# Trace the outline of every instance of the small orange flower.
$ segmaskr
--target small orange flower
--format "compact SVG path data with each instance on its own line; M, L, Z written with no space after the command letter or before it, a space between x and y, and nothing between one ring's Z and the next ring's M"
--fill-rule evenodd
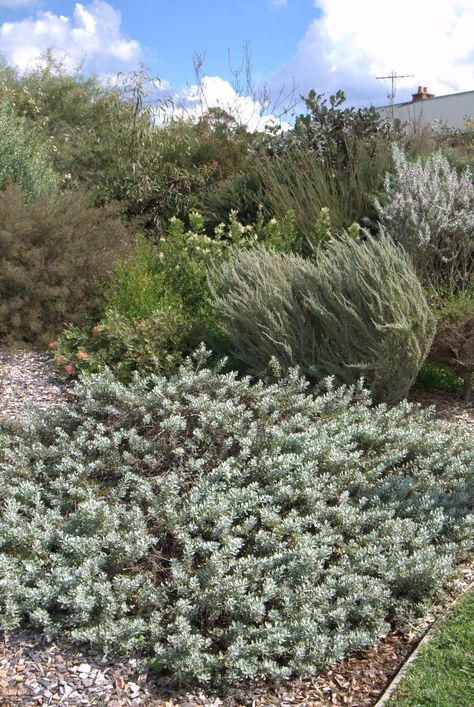
M70 364L65 364L63 368L67 374L72 374L74 370L74 367Z
M59 365L63 363L64 363L65 359L66 360L64 356L60 355L56 355L54 361L55 359L55 363Z
M57 349L59 345L59 342L56 340L54 340L49 343L49 348L53 350Z
M86 352L81 350L77 352L76 357L79 361L83 361L89 359L90 355Z

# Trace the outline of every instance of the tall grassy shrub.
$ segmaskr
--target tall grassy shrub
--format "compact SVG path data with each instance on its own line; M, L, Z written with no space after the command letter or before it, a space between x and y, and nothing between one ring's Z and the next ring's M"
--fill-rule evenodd
M423 603L435 597L453 571L453 563L472 547L474 486L472 441L405 403L391 409L373 406L360 388L334 389L329 381L319 396L308 395L307 383L294 375L269 387L208 370L202 357L195 371L189 365L170 378L136 379L130 387L117 384L109 374L84 380L76 390L77 402L39 418L25 420L14 434L0 430L0 627L6 631L24 625L108 651L153 656L155 669L183 682L227 683L263 675L273 678L312 674L348 654L378 641L391 622L422 611Z
M338 166L334 166L305 145L296 145L279 155L259 159L254 166L262 185L266 215L280 217L289 210L294 211L296 218L296 227L304 237L311 238L313 225L322 208L330 210L336 229L345 228L369 215L373 210L371 195L381 188L384 174L388 165L388 152L386 146L380 145L375 155L371 155L363 144L354 140L345 164Z
M330 242L314 264L299 257L279 254L259 248L237 252L231 260L213 273L215 309L239 359L254 373L260 376L268 374L272 356L285 370L296 365L315 380L333 374L338 382L349 383L364 375L376 400L395 401L405 396L413 383L432 342L435 325L420 284L405 253L384 236L378 239L367 236L366 241L360 242L347 237Z

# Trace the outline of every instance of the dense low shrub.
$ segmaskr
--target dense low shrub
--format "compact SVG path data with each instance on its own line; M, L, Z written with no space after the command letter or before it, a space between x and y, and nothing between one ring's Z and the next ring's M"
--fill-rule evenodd
M64 635L99 648L154 656L154 667L181 681L234 681L260 675L279 677L312 673L353 651L376 642L392 620L406 617L435 596L453 571L453 562L472 546L474 485L472 440L405 402L393 408L374 407L361 387L335 389L329 379L318 396L308 395L306 382L293 374L271 386L209 371L201 354L195 371L189 364L175 376L138 379L130 386L119 385L108 373L82 381L76 389L77 401L45 416L27 419L7 435L4 428L0 456L0 627L11 630L27 622L51 635Z
M258 248L237 252L231 260L214 271L214 305L231 340L237 357L247 365L250 371L260 376L268 374L273 356L284 370L296 365L314 380L333 374L339 382L352 383L362 375L366 378L376 400L395 401L405 396L413 383L432 342L435 325L420 284L405 253L386 238L375 239L368 236L361 242L348 237L330 241L318 255L315 264L296 256L278 254Z
M82 323L88 316L97 315L100 290L99 280L104 278L118 257L125 252L130 237L113 209L90 208L85 195L78 193L49 195L32 202L26 202L21 191L13 186L0 193L0 343L7 344L45 345L66 323Z
M126 382L131 379L135 371L146 373L154 372L169 373L176 370L183 359L183 351L186 347L190 331L190 325L186 320L175 308L163 306L145 317L131 319L120 314L113 310L108 310L99 323L91 327L67 326L58 339L50 342L50 347L54 352L54 362L59 372L66 377L75 377L80 374L95 373L107 367L113 371L118 380Z
M421 367L417 377L416 382L414 387L421 390L433 391L437 390L452 393L459 393L462 388L462 381L459 377L452 369L445 365L432 362L426 361Z
M467 169L460 177L441 152L437 152L425 161L419 160L414 163L409 162L402 151L396 145L393 150L395 175L386 174L385 193L382 203L376 203L379 220L387 233L404 247L410 255L421 278L439 293L445 290L454 291L463 291L469 288L474 269L474 186L471 174Z

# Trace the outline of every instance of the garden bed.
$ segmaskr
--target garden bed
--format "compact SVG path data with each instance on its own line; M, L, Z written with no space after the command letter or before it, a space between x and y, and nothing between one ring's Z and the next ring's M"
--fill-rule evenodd
M273 687L255 680L244 689L231 691L224 701L216 695L193 694L166 687L166 683L145 671L135 659L108 660L95 651L78 651L65 642L48 642L42 635L29 632L16 632L5 637L0 660L0 704L42 704L171 705L294 705L326 705L373 705L406 658L410 655L426 629L443 607L437 607L433 614L414 626L390 633L376 647L353 654L328 671L312 679L286 682L279 687ZM3 375L0 387L0 409L10 415L22 413L26 399L41 409L71 397L68 388L53 378L47 355L24 353L0 355L0 371ZM474 407L463 404L453 396L415 392L412 397L424 404L437 404L439 416L450 422L467 424L474 428ZM466 568L463 581L457 585L457 592L472 579L472 569Z

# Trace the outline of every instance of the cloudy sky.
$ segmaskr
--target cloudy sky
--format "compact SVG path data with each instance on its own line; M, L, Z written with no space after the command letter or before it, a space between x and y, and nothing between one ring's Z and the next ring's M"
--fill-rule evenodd
M306 94L312 86L321 94L343 89L350 103L356 105L384 105L390 90L390 81L379 81L374 77L394 72L414 76L398 80L396 101L408 100L419 84L425 85L437 95L474 89L474 0L276 0L88 0L81 3L67 0L0 0L0 53L6 61L24 69L32 65L46 48L50 47L71 66L82 62L85 71L103 75L135 69L141 62L175 91L192 102L197 100L194 84L193 55L199 53L205 58L202 71L208 104L230 102L236 98L228 82L232 80L231 64L235 74L241 64L244 43L250 43L254 80L265 82L271 87L275 99L283 85L288 91L295 81L298 93ZM250 113L256 108L248 101L242 103L242 110Z

